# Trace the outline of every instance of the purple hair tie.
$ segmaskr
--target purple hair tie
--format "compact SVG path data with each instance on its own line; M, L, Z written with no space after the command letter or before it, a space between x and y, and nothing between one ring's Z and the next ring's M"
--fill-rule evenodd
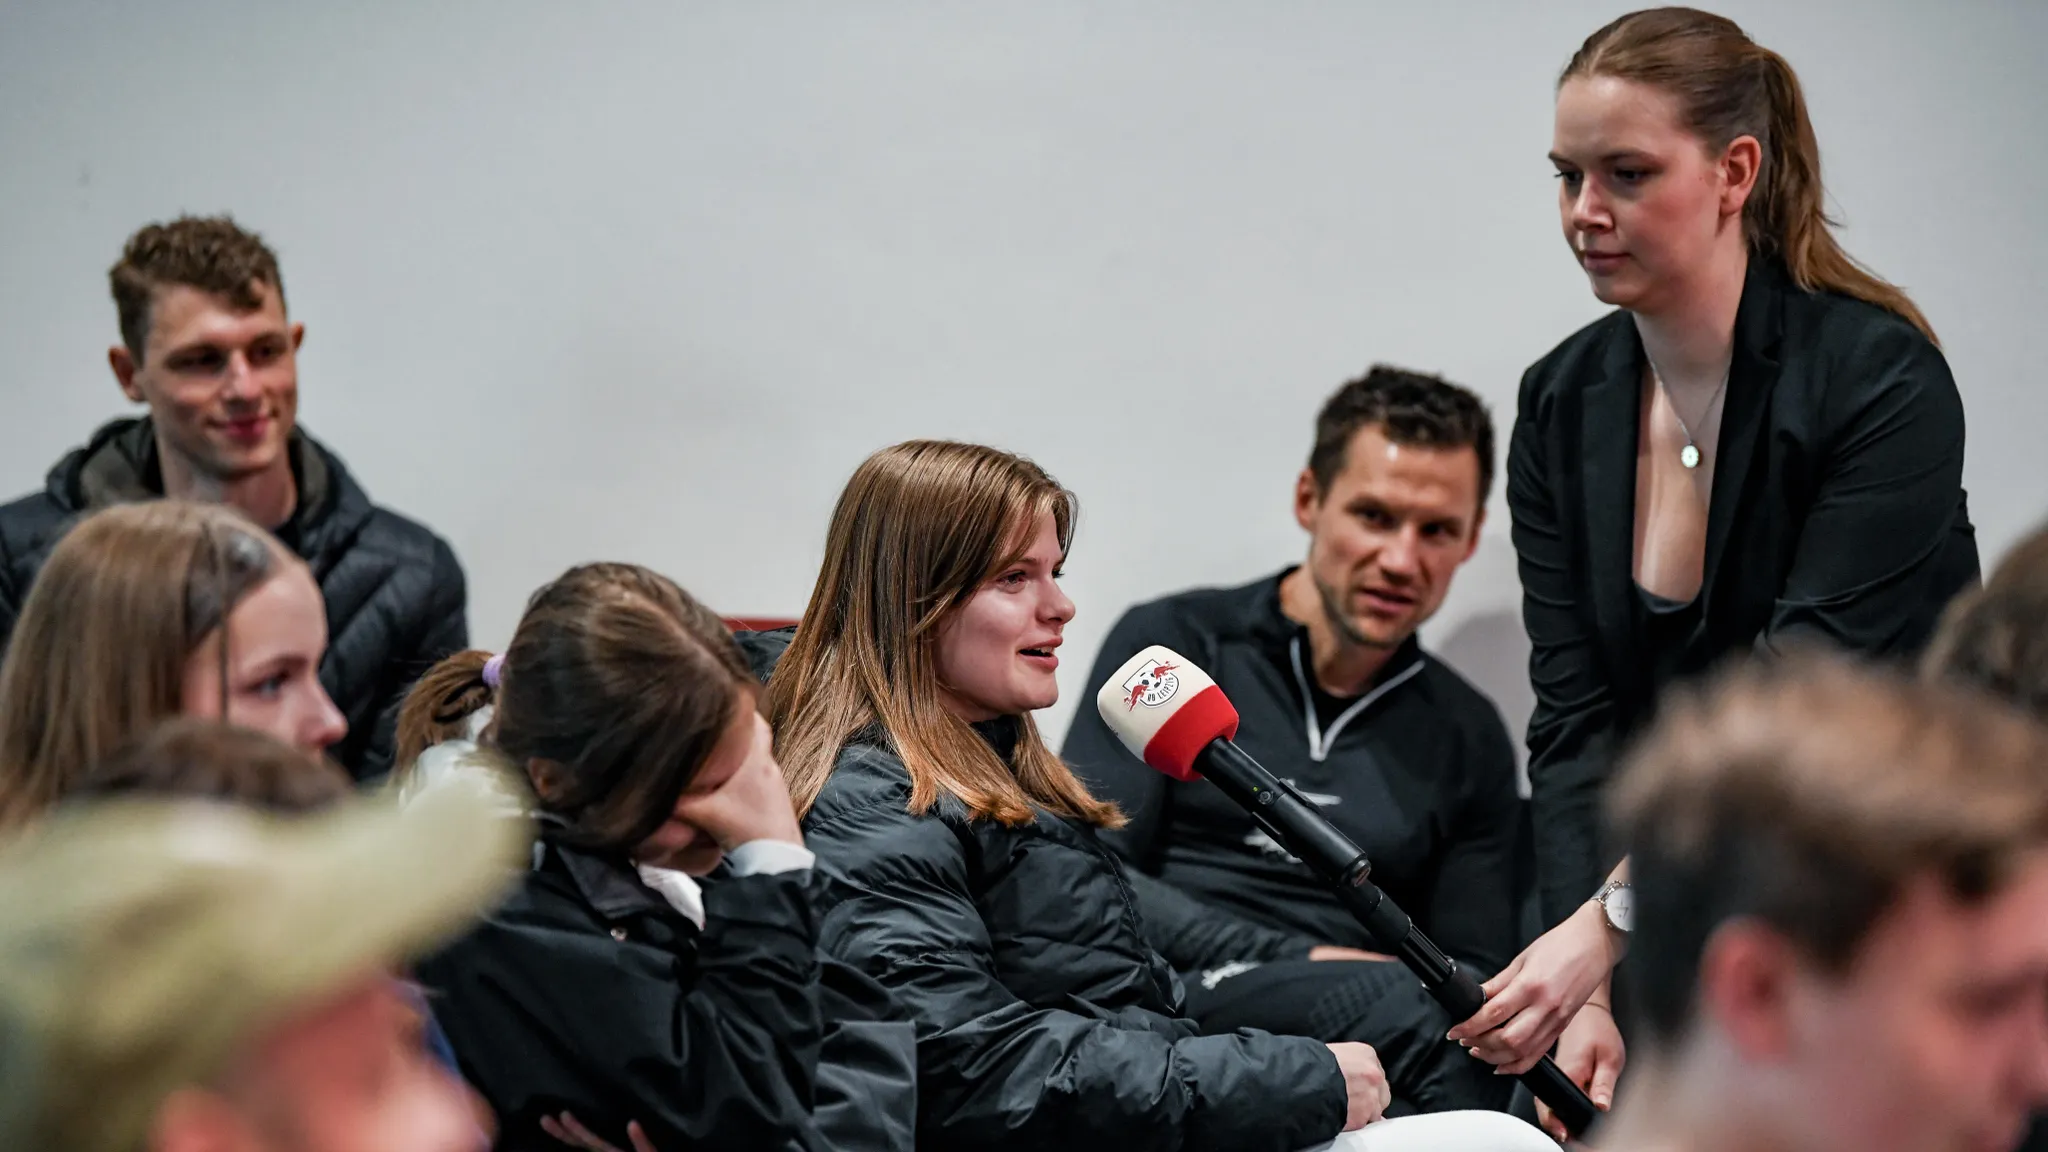
M502 653L490 657L486 662L481 673L481 679L485 685L495 690L499 687L501 681L505 658Z

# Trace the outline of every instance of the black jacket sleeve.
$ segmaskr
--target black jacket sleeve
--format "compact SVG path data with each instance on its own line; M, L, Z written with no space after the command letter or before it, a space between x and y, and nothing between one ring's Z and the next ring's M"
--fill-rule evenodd
M1225 1149L1289 1152L1332 1138L1342 1123L1346 1103L1335 1059L1321 1042L1256 1033L1197 1037L1025 1002L1006 988L995 968L993 943L974 899L966 853L952 828L937 816L913 816L887 800L842 810L806 827L806 841L832 868L834 893L821 930L827 951L884 982L919 1026L921 1145L996 1149L1115 1148L1128 1152ZM1042 943L1055 964L1060 941Z
M1423 908L1414 911L1432 939L1446 953L1471 968L1484 980L1507 965L1517 950L1519 911L1515 904L1515 851L1522 820L1521 801L1516 788L1512 744L1499 714L1488 707L1461 726L1463 778L1457 824L1448 830L1447 845L1431 883L1429 896Z
M1234 962L1263 962L1304 959L1321 941L1260 925L1201 901L1166 882L1127 866L1126 877L1141 913L1146 940L1179 972L1194 972L1218 968Z
M597 1134L625 1148L627 1122L638 1119L656 1147L780 1148L801 1137L809 1122L821 1037L814 887L820 883L809 870L722 880L705 886L706 930L697 938L694 964L679 963L674 950L614 937L600 925L491 918L474 935L422 970L441 994L434 1006L469 1077L500 1112L502 1148L553 1147L537 1128L540 1118L568 1109Z
M1544 459L1544 396L1539 365L1524 375L1508 454L1506 487L1523 599L1524 626L1531 646L1529 669L1535 700L1527 730L1532 814L1544 926L1557 925L1594 894L1612 862L1603 858L1600 807L1603 787L1616 746L1617 703L1588 615L1578 608L1584 593L1574 578L1566 515L1548 481L1550 463Z
M383 705L377 710L374 733L366 744L356 768L358 779L373 779L389 773L395 753L397 717L407 693L418 678L444 658L469 646L466 607L466 576L447 542L435 539L431 594L409 650L396 652L383 674L386 680Z
M1822 421L1833 433L1822 478L1809 503L1792 558L1758 649L1774 653L1802 640L1815 640L1876 656L1904 655L1924 644L1947 601L1961 585L1974 584L1978 576L1974 541L1955 548L1954 534L1969 531L1961 503L1965 431L1963 406L1947 362L1934 345L1900 322L1871 325L1828 371L1839 383L1829 391ZM1949 572L1959 557L1967 572Z

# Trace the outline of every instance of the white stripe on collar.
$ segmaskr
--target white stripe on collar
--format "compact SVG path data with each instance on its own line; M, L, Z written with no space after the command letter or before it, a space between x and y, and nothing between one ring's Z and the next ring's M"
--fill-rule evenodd
M1351 720L1393 688L1420 673L1425 661L1419 658L1412 664L1356 700L1333 721L1327 733L1321 731L1313 694L1302 659L1300 637L1298 633L1290 642L1290 654L1293 671L1302 695L1310 757L1315 762L1324 762L1337 737Z

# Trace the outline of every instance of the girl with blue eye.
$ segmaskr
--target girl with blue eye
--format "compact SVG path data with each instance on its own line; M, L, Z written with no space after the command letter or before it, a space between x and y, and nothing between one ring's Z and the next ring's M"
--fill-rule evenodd
M317 677L329 634L322 596L305 564L245 516L228 506L173 500L115 505L84 518L58 544L30 591L0 667L0 830L27 822L57 800L91 767L158 722L179 715L219 718L272 736L306 752L319 753L346 735L347 723Z
M1524 374L1505 483L1522 583L1535 703L1527 735L1543 923L1555 926L1489 984L1489 1006L1451 1033L1484 1060L1521 1070L1564 1034L1559 1060L1602 1100L1621 1067L1621 1044L1609 1011L1609 971L1627 947L1627 869L1600 844L1601 791L1623 741L1650 717L1662 687L1732 654L1818 641L1881 657L1907 656L1925 644L1945 602L1978 579L1977 550L1963 492L1964 420L1959 393L1927 319L1902 290L1859 265L1835 241L1825 209L1818 146L1794 69L1727 19L1688 8L1660 8L1625 15L1588 37L1561 73L1552 146L1563 236L1596 297L1615 310L1571 336Z

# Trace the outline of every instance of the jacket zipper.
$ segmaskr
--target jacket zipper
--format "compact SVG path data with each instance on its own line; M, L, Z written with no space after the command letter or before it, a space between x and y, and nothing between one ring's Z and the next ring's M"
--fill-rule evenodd
M1291 663L1304 706L1306 731L1311 761L1324 762L1337 737L1351 720L1389 691L1422 671L1423 661L1418 660L1360 698L1336 717L1327 733L1322 732L1317 716L1314 699L1302 660L1299 634L1290 640Z

